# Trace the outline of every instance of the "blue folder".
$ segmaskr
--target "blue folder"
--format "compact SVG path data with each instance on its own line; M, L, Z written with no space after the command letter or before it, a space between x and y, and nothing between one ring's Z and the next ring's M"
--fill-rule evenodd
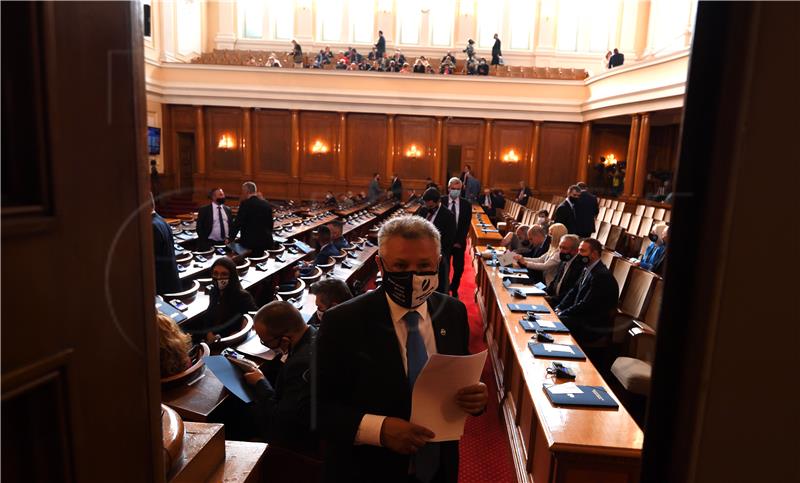
M539 325L537 321L530 321L525 319L521 319L519 323L522 328L527 332L534 332L538 330L545 332L552 333L569 333L569 329L561 322L557 321L551 321L556 327L544 327Z
M578 385L577 387L584 391L580 394L553 394L550 389L550 386L544 386L545 391L552 404L557 405L572 406L619 408L618 404L605 388L601 386Z
M204 358L205 365L220 381L225 387L230 392L246 403L250 403L253 399L251 395L251 390L244 378L241 370L236 367L221 354L216 356L208 356Z
M565 352L546 351L545 347L545 343L539 343L532 341L527 344L534 357L544 358L561 359L566 359L585 360L586 356L583 352L577 345L561 344L555 344L558 345L564 345L568 346L572 349L573 353Z
M546 313L550 313L549 309L546 305L542 305L538 304L537 305L531 304L518 304L508 303L508 308L513 312L525 312Z
M500 270L500 272L505 274L520 273L527 274L527 269L525 268L503 267Z

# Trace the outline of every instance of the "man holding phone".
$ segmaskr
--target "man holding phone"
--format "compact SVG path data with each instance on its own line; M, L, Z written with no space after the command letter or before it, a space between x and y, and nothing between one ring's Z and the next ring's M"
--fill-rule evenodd
M312 404L310 393L311 373L310 366L317 329L306 324L298 310L290 303L283 301L273 301L261 308L254 317L254 328L262 344L275 351L282 362L273 385L268 381L255 363L249 360L228 356L228 360L243 371L245 380L254 387L255 401L250 410L259 435L268 443L309 455L315 455L318 451L318 441L313 423Z

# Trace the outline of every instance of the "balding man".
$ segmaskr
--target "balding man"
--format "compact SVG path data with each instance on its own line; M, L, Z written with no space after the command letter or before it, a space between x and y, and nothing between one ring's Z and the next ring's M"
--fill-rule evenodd
M560 263L557 271L553 279L547 286L546 290L547 294L546 299L551 306L556 306L567 293L574 287L581 275L582 271L585 266L581 258L577 256L580 242L578 236L572 234L568 234L561 237L559 245L559 253Z
M316 328L306 325L299 311L290 303L283 301L273 301L261 308L254 317L254 329L262 344L272 349L283 362L278 371L274 385L270 384L256 364L248 360L227 359L243 371L245 380L255 389L255 403L250 409L258 433L266 442L295 451L312 455L318 453L318 441L312 421L311 378L311 360L317 332Z
M251 181L243 183L240 203L237 215L231 228L230 240L235 240L236 235L241 231L240 244L256 256L263 254L264 250L271 248L273 243L272 237L273 223L272 209L269 203L258 195L256 184Z
M448 194L442 198L442 204L447 207L454 216L456 223L455 237L450 254L451 259L450 263L453 269L453 274L449 289L453 296L458 298L458 291L464 267L465 252L467 243L467 236L471 222L471 205L467 200L463 198L463 182L457 177L452 177L448 183Z
M230 223L233 218L231 208L224 206L226 198L224 191L220 188L216 188L209 193L211 204L201 207L198 211L198 216L196 226L196 231L198 236L197 247L200 250L206 250L210 248L212 244L225 244L229 238L230 228Z
M326 476L328 481L357 482L393 482L430 481L456 483L458 476L458 441L429 443L435 435L428 429L409 422L413 387L417 376L432 354L468 355L469 330L466 309L460 301L435 292L441 248L439 232L431 222L416 216L405 216L392 219L384 224L378 234L379 251L376 261L383 275L383 286L327 310L320 331L318 349L318 373L320 408L320 428L326 441ZM480 383L460 389L453 397L464 412L475 415L482 413L488 399L486 386Z

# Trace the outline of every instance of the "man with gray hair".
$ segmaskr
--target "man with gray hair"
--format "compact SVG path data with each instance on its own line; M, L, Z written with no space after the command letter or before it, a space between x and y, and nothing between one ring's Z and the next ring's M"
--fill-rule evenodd
M471 222L471 204L467 200L463 198L462 181L457 177L452 177L448 183L448 195L442 198L442 203L453 213L456 223L455 235L452 248L450 252L451 259L450 264L453 269L453 275L449 285L449 289L453 297L458 298L458 291L465 261L465 252L467 244L467 236Z
M546 299L551 306L556 306L561 300L575 285L579 279L585 265L580 257L577 257L580 240L575 234L568 234L561 237L559 245L558 244L560 261L558 269L553 279L546 288L547 295Z
M331 481L366 482L383 481L431 481L455 483L458 477L458 441L430 442L435 436L429 429L410 422L412 390L417 377L432 354L468 355L469 329L466 308L460 301L436 292L441 245L439 230L430 222L419 216L402 216L384 223L378 235L379 252L375 259L383 278L383 286L327 310L319 333L318 354L318 384L320 429L326 442L326 480ZM484 411L488 397L486 385L479 383L462 388L453 397L460 408L468 414L477 415Z
M243 184L238 212L231 228L231 232L229 237L232 243L236 238L237 234L241 231L240 245L253 255L257 256L263 254L264 250L271 248L273 243L272 235L273 225L273 216L272 209L269 203L261 197L254 182L248 181ZM245 253L238 253L244 256Z

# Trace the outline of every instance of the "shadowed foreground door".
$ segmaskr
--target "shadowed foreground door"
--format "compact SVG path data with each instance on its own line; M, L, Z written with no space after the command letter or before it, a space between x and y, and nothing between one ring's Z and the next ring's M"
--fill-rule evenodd
M143 63L139 3L4 2L0 4L2 23L2 476L3 481L161 481L162 477L157 342L154 326L152 244L149 208L139 209L146 192Z

